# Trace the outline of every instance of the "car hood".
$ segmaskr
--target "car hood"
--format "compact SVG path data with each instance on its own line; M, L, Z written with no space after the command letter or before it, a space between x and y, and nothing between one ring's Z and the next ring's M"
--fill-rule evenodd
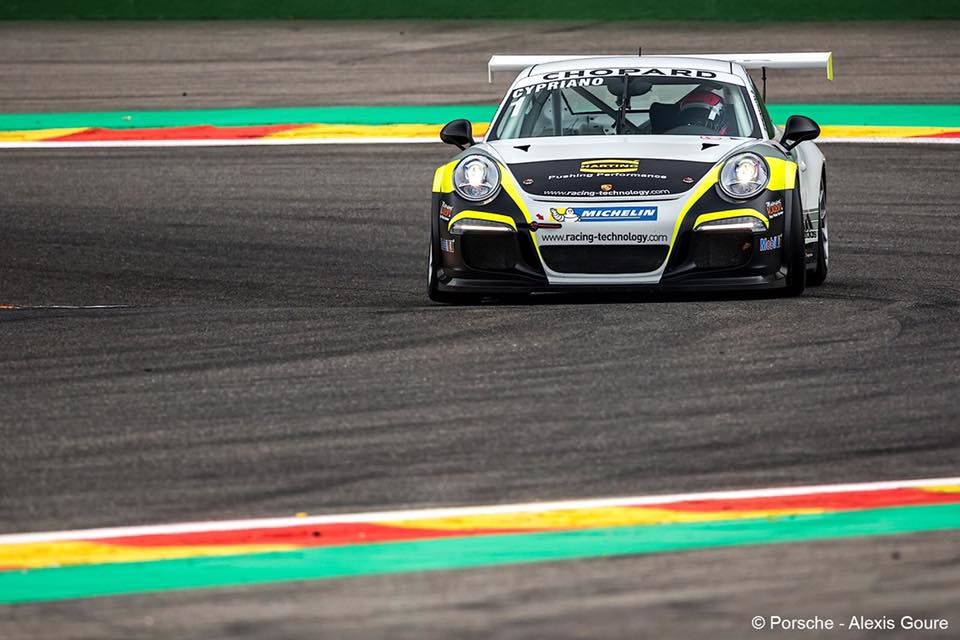
M755 139L697 136L632 136L534 138L495 141L484 144L506 164L522 189L534 198L628 198L667 197L687 192L719 161L736 148L756 143Z
M485 144L495 151L506 164L569 159L608 158L643 158L716 163L734 148L757 141L751 138L695 136L637 135L618 136L546 137L492 141Z

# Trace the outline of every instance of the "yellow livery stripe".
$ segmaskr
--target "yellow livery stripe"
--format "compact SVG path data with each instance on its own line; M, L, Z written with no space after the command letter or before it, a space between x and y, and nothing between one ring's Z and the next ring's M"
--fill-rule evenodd
M505 166L498 164L501 174L501 183L502 187L515 203L523 214L525 219L528 224L533 221L532 216L524 201L519 188L516 182ZM543 260L535 232L531 230L530 233L531 240L542 264Z
M484 220L505 224L517 231L516 222L510 217L505 215L467 210L454 215L450 220L448 224L448 229L452 227L455 222L461 219L468 218Z
M669 261L679 233L680 228L686 215L692 206L711 188L717 183L722 165L723 164L719 164L714 167L702 178L700 182L687 199L676 221L670 243L670 247L665 262Z
M498 163L501 174L501 183L503 188L514 201L523 214L528 223L532 221L532 217L524 202L518 186L506 167Z
M452 175L458 161L451 161L436 170L433 182L432 191L435 193L451 193L454 189Z
M752 217L761 221L765 227L769 228L769 220L764 216L758 212L752 209L736 209L727 211L707 213L698 216L695 221L694 228L696 228L702 224L719 220L740 217Z
M778 191L794 189L796 185L797 164L791 161L773 157L765 157L771 172L769 183L767 189L774 191Z
M723 163L720 163L712 168L703 178L687 199L676 221L671 240L666 260L668 261L675 246L679 231L688 212L704 194L718 182ZM770 168L770 179L767 189L777 191L795 188L797 166L795 162L773 157L764 157ZM738 215L751 215L760 219L768 226L768 220L753 210L744 209L739 211L749 212ZM697 222L701 221L699 216Z

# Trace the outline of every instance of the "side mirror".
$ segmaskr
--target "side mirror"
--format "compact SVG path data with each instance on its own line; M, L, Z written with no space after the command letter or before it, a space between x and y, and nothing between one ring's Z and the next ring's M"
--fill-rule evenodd
M455 145L462 150L475 144L472 132L472 125L470 121L465 119L457 119L446 124L442 129L440 133L440 139L445 143Z
M815 121L807 117L798 115L794 115L789 117L786 123L781 141L782 145L789 151L804 141L816 139L820 134L820 128Z

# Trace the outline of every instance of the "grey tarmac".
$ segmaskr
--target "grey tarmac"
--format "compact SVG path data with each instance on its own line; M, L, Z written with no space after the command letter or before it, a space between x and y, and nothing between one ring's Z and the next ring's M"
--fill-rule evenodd
M561 297L457 307L431 305L425 291L428 201L432 170L452 154L440 145L6 151L0 154L0 304L29 308L0 310L0 531L8 532L207 519L490 503L956 475L960 452L960 269L954 188L960 148L949 146L825 144L829 173L832 270L827 284L796 297ZM947 616L960 626L956 532L582 561L16 606L0 609L0 638L584 637L746 637L752 615ZM95 30L89 25L0 27L0 91L8 111L182 107L178 90L207 85L194 107L308 104L490 101L502 88L481 85L483 52L518 49L516 25L473 25L458 39L432 25L410 25L398 41L369 39L370 59L355 61L357 30L331 35L333 25L181 25L159 49L157 24L96 26L97 44L71 66L66 58ZM926 24L921 34L880 24L844 30L827 24L807 48L845 48L836 84L794 77L771 86L772 98L800 101L792 85L813 89L809 101L953 100L936 75L897 59L882 43L942 39L928 68L946 69L958 44L945 35L951 25ZM296 39L311 36L330 49L354 41L338 68L371 71L369 89L385 68L396 78L377 93L335 83L321 45L312 53ZM585 50L587 41L534 24L531 46ZM167 57L170 72L140 84L129 69ZM736 41L704 26L700 49L732 50ZM598 51L628 43L626 27L613 26L618 39L589 41ZM247 50L250 57L248 86L238 80ZM398 25L350 27L382 35Z

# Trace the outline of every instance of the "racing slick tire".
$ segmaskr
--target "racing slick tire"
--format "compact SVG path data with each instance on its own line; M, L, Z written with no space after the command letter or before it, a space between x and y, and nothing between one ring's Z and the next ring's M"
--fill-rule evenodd
M481 297L474 294L455 293L439 291L434 261L433 242L431 245L428 257L428 296L431 301L444 304L461 305L467 305L476 304L481 301Z
M803 224L802 220L803 216L799 190L799 175L796 181L796 187L793 191L791 211L788 231L785 235L783 246L786 253L785 261L787 265L786 286L783 292L785 296L798 296L802 294L805 288L807 271L806 266Z
M825 172L821 179L818 208L819 207L818 239L817 244L817 261L816 266L808 271L807 276L807 284L811 286L819 286L826 280L829 264L829 244L826 214L826 179Z

